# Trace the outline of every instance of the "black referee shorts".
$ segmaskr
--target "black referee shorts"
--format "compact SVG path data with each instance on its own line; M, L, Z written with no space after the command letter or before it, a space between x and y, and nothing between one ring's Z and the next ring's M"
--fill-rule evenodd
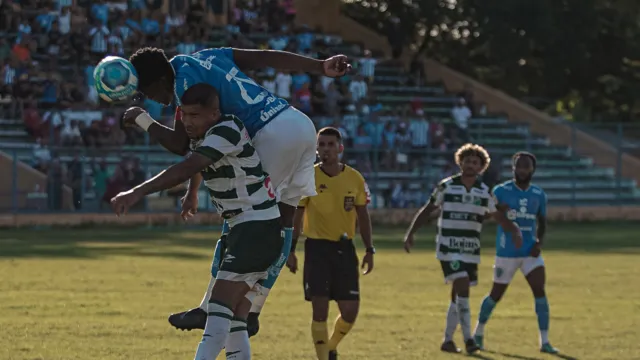
M327 297L331 300L339 301L344 300L360 300L359 285L359 262L354 245L352 240L333 241L318 239L306 239L305 244L305 254L303 276L303 281L305 300L310 301L312 297Z

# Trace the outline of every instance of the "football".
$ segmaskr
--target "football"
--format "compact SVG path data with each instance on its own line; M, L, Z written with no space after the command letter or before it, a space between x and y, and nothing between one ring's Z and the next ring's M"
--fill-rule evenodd
M96 67L93 74L97 92L101 99L108 102L118 102L126 100L130 98L136 93L138 84L138 78L137 73L133 65L126 59L115 56L108 56L99 62Z

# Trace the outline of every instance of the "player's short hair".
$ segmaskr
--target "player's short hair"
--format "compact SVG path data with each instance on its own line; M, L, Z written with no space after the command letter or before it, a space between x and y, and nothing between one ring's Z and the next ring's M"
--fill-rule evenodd
M137 50L134 54L130 56L129 60L135 68L138 75L139 87L145 88L157 81L159 77L169 77L174 76L174 71L165 53L162 49L153 47L145 47Z
M219 94L216 88L206 83L197 83L187 89L181 97L181 101L182 105L200 105L204 107L213 107L219 105Z
M512 158L512 165L515 167L517 159L523 156L528 157L531 159L533 166L534 170L535 170L537 166L537 160L534 154L526 151L519 151L514 154Z
M324 127L318 131L318 136L322 135L329 136L335 136L340 144L341 142L342 144L342 136L340 132L337 128L333 127Z
M490 166L491 159L488 153L482 146L476 144L468 143L463 145L456 151L454 156L456 164L460 167L465 157L474 156L479 158L482 166L481 173L483 173Z

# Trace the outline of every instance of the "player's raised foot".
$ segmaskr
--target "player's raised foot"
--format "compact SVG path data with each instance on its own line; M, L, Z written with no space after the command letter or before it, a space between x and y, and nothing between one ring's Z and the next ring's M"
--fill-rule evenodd
M441 347L441 351L451 353L460 353L461 351L461 349L457 347L453 341L451 340L450 340L442 343Z
M329 355L328 359L331 360L336 360L338 359L338 355L336 350L331 350L329 351Z
M206 324L207 316L207 312L200 308L195 308L183 312L172 314L168 317L168 320L171 325L177 329L182 330L187 330L200 329L204 330Z
M549 343L546 343L541 346L540 350L542 353L553 354L558 354L559 352L559 350L555 348Z
M474 335L474 340L476 344L480 350L484 350L483 340L483 336L481 335Z
M468 354L472 354L480 350L480 348L476 343L473 338L472 338L465 340L465 349Z

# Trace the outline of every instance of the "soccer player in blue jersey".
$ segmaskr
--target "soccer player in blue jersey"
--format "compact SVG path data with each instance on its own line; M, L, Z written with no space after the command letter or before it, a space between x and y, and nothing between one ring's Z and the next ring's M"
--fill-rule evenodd
M139 76L139 91L151 99L166 105L175 102L178 107L176 115L179 120L179 100L186 90L197 83L207 83L217 89L220 95L220 109L222 113L235 115L243 121L266 172L269 174L278 199L285 236L285 244L282 255L270 271L269 279L263 282L264 290L255 300L248 321L248 327L252 336L259 328L258 316L269 290L273 285L290 251L293 217L297 205L302 197L315 195L314 164L316 157L316 133L314 125L308 117L288 104L287 101L272 94L247 76L243 71L268 67L296 71L313 72L332 77L344 76L349 67L346 56L340 54L322 61L282 51L222 48L206 49L190 55L179 55L169 60L163 50L149 47L140 49L129 58ZM129 126L136 125L145 130L164 147L173 153L184 155L188 154L190 141L181 122L175 120L173 129L159 124L139 107L127 109L123 117L123 123ZM207 291L199 307L169 316L169 321L175 328L190 330L196 328L204 329L206 321L206 308L214 281L217 264L215 258L212 267L212 274ZM197 210L197 191L203 178L197 175L192 178L183 205L183 215L187 216ZM220 255L224 250L224 235L229 231L225 221L222 236L214 253ZM222 167L219 171L228 171Z
M541 352L555 354L559 352L550 343L548 338L549 320L549 306L545 291L545 269L541 251L544 241L546 226L547 196L541 188L531 183L532 177L536 169L536 159L533 154L526 152L518 152L513 157L513 165L514 179L498 185L492 190L498 203L497 207L506 210L508 219L514 221L520 228L523 239L522 247L517 248L512 241L511 234L498 225L493 287L489 295L484 298L480 310L479 317L474 336L476 342L482 349L484 344L484 332L485 326L493 310L504 294L508 286L518 269L522 272L530 286L535 299L535 310L538 320L540 339Z

